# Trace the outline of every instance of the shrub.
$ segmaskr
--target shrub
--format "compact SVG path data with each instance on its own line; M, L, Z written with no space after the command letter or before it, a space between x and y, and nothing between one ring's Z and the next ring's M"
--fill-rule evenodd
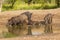
M32 4L30 5L22 3L23 4L15 3L13 9L11 9L11 5L10 7L11 4L4 4L2 8L2 11L9 10L32 10L37 9L37 10L40 9L52 9L57 8L57 5L53 4ZM42 5L43 5L43 6L42 7Z
M49 4L51 5L46 5L42 8L45 9L53 9L58 7L55 5L53 5Z

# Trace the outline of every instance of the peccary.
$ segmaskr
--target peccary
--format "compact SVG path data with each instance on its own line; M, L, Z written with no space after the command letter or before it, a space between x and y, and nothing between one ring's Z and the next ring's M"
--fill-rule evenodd
M7 24L9 27L8 26L8 30L9 32L12 28L13 31L15 27L15 26L22 25L22 26L26 24L27 26L28 22L28 21L31 17L31 15L30 17L31 13L27 11L28 12L25 12L17 16L15 16L10 19L9 19ZM11 29L10 29L10 28L11 28Z

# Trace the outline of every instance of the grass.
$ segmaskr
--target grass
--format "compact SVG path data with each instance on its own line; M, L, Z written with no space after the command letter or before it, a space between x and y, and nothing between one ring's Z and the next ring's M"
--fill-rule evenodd
M18 36L18 35L7 32L3 32L2 34L4 38L9 38Z

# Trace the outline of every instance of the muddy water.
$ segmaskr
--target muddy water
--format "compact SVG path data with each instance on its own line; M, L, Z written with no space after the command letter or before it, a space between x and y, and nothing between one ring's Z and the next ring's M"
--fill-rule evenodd
M44 33L44 27L41 26L36 26L35 24L34 26L31 25L31 31L32 31L32 35L39 35ZM19 34L20 36L27 35L28 34L28 25L23 25L23 26L21 26L22 27L22 29L17 29L17 30L15 30L15 32L14 32L15 34ZM19 26L20 27L20 26Z

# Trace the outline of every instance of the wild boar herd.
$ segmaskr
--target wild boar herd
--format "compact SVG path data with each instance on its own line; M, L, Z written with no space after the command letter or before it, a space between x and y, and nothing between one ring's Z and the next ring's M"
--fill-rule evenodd
M45 16L43 20L45 21L36 22L38 21L32 21L31 19L32 13L28 11L27 12L23 12L23 13L17 16L15 16L10 19L9 18L7 25L9 26L8 29L9 33L10 31L9 27L10 28L11 26L14 31L14 27L20 25L22 26L25 25L39 25L40 27L41 23L43 25L45 25L45 29L44 32L47 33L52 33L53 32L52 27L52 19L53 15L50 13L49 13ZM28 26L28 29L31 31L31 30L32 29ZM20 27L21 26L19 26L19 27ZM30 33L31 33L32 32L30 32ZM29 29L29 28L30 28L30 29Z

